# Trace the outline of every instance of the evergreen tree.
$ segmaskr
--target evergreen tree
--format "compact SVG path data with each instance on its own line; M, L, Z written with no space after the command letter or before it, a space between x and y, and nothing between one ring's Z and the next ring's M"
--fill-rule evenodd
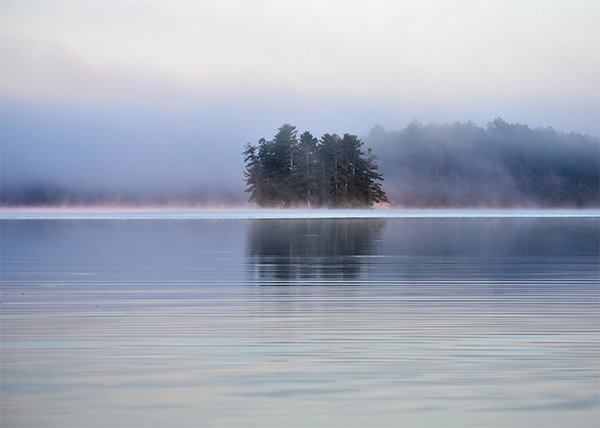
M361 195L361 184L359 180L360 174L357 175L357 169L360 165L360 160L364 153L361 149L362 143L356 135L344 134L340 144L341 148L341 164L339 167L340 171L343 175L343 187L341 192L342 198L341 205L348 206L360 205L365 202Z
M318 141L310 132L306 131L300 137L297 147L297 159L294 168L294 172L292 176L297 193L301 198L302 203L310 207L316 204L314 202L315 197L314 190L316 186L316 161L315 157L317 148Z
M366 199L369 203L378 202L384 202L388 203L390 202L385 193L381 188L381 184L375 180L383 181L383 175L376 172L379 166L375 163L378 158L375 154L372 153L372 149L370 147L367 151L367 159L366 157L367 169L366 180L367 186Z
M284 206L290 207L294 206L298 203L300 198L296 190L295 182L293 177L295 164L297 160L297 147L298 143L296 127L288 124L286 124L279 128L273 140L273 153L275 157L274 167L276 168L275 174L278 180L277 187L277 196L280 203Z
M321 176L319 181L321 205L337 205L339 201L340 186L338 166L338 160L341 138L336 134L327 134L322 136L318 149L320 165L320 170Z
M244 161L246 164L246 171L244 171L245 179L248 188L244 191L251 193L249 200L251 202L259 202L262 188L260 174L261 176L261 167L257 152L258 148L249 143L244 146L245 150L241 153L245 156Z
M368 149L366 158L361 148L363 144L356 135L344 134L343 138L335 134L324 134L319 142L308 130L297 139L296 127L286 124L279 128L273 140L260 139L257 147L249 143L244 146L244 160L246 164L245 179L247 186L246 192L251 194L249 200L261 206L274 206L295 207L301 205L305 206L356 207L372 206L373 202L385 201L389 202L377 180L383 180L381 174L376 173L376 156Z

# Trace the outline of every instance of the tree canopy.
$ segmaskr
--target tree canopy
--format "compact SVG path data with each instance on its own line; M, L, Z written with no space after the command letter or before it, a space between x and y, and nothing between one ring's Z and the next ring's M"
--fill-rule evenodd
M260 139L256 145L249 143L245 144L243 153L246 165L245 178L247 186L246 192L251 193L249 200L261 206L306 207L370 207L375 202L390 202L381 187L382 175L377 172L376 157L369 148L366 152L362 150L363 143L356 135L346 134L341 137L336 134L324 134L319 141L308 130L299 136L295 126L284 124L271 141Z
M386 131L380 127L374 127L364 140L381 156L380 171L385 174L387 194L397 206L412 207L494 207L501 208L516 207L549 208L556 207L591 208L600 206L600 140L594 136L558 132L550 127L533 129L523 124L510 124L498 117L484 128L471 123L423 124L415 120L400 131Z

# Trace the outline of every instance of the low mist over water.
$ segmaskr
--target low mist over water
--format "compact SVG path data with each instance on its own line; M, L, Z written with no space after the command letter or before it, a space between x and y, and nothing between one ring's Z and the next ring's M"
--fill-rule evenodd
M600 206L600 139L588 135L560 133L550 128L532 129L522 124L509 124L498 117L484 129L471 123L438 124L432 123L425 126L415 121L400 131L386 131L380 127L374 127L364 139L364 150L372 147L378 172L383 176L382 188L395 206L414 208L455 208L459 207L494 208L520 207L537 208L596 208ZM60 144L51 154L14 139L10 126L3 132L1 200L3 206L27 206L94 205L135 206L154 205L167 206L242 206L250 196L244 190L243 140L233 150L220 148L207 152L199 146L187 145L167 154L162 147L130 158L136 149L120 143L97 143L88 151ZM111 160L116 152L124 156L115 164ZM137 159L134 165L126 165L126 159Z

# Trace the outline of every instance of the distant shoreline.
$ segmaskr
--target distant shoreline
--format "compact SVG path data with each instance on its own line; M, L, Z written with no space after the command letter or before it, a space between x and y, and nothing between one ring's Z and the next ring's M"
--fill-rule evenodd
M469 209L465 210L447 209L424 210L420 209L388 209L384 210L366 209L340 209L336 210L322 209L298 209L294 210L284 209L275 210L271 209L162 209L122 209L100 210L71 208L53 209L49 208L33 210L13 209L8 210L3 208L0 212L0 220L63 220L108 219L123 220L130 219L134 220L151 219L239 219L306 219L401 218L566 218L570 217L587 218L600 218L600 209L505 209L501 210L481 209Z

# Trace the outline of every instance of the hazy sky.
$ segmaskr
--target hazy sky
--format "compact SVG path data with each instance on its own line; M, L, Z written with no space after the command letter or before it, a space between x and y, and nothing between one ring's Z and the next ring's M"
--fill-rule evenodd
M442 122L472 121L481 126L499 116L505 120L598 136L600 115L600 1L527 1L379 1L375 0L341 1L225 1L1 1L1 48L2 180L4 186L34 181L85 188L150 191L227 185L229 189L243 189L242 144L272 137L283 123L291 123L318 136L325 132L367 134L370 128L379 124L388 129L402 129L413 119Z

